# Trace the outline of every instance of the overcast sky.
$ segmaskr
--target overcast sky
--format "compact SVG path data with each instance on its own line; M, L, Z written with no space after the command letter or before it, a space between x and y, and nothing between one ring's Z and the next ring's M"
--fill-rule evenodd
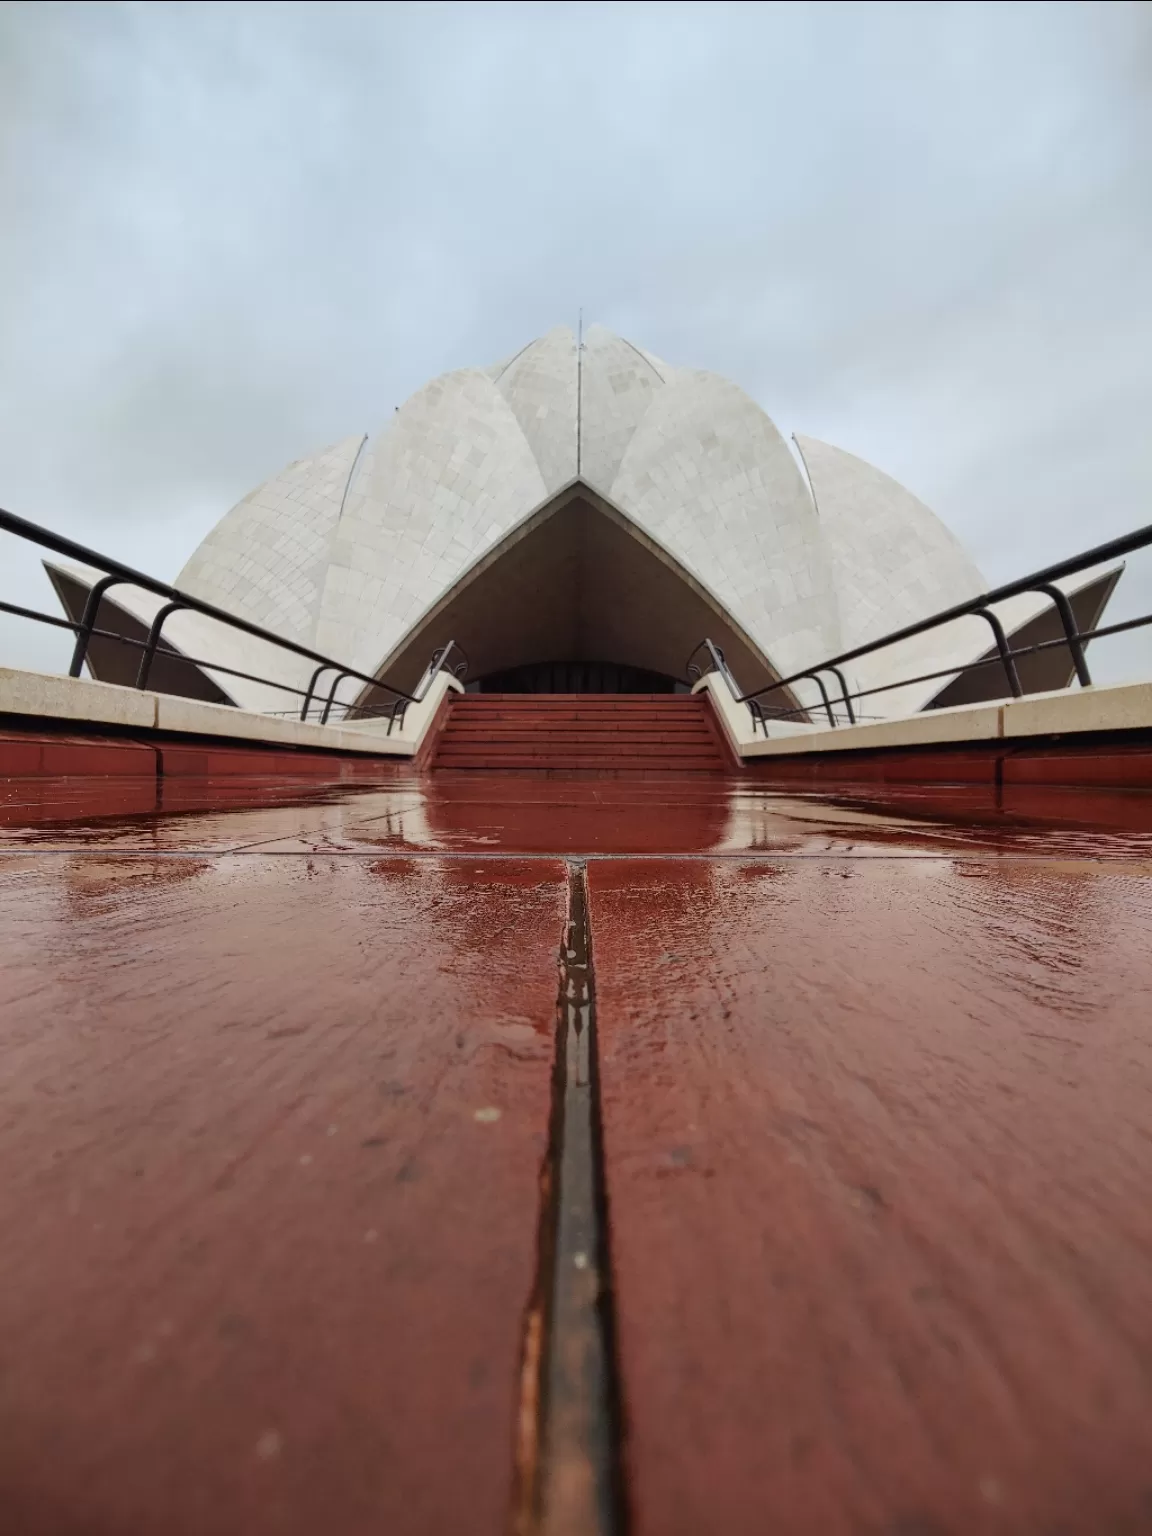
M443 369L493 361L579 310L676 363L715 369L748 389L783 429L822 437L878 463L928 502L962 537L990 580L1006 578L1152 520L1152 7L1141 4L725 5L721 4L0 4L0 504L171 580L199 539L236 500L287 462L349 433L373 430L416 388ZM56 610L36 561L0 535L0 596ZM61 644L31 626L0 618L0 660L55 668ZM1111 613L1152 609L1152 557L1133 560ZM1116 647L1108 675L1152 670L1152 637Z

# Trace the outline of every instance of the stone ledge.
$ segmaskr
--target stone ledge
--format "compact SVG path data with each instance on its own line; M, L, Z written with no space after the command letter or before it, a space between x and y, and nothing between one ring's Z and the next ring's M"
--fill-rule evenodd
M0 713L26 717L74 721L139 729L155 729L157 695L111 684L0 667Z
M994 703L975 704L948 710L929 711L903 718L832 728L810 725L768 723L769 738L754 734L750 712L733 698L726 684L714 674L707 675L693 691L709 691L729 741L744 762L766 757L1022 739L1033 737L1152 730L1152 684L1147 682L1075 688Z
M1029 696L1005 702L1002 707L1004 736L1013 738L1092 732L1109 732L1152 729L1152 682L1097 686Z
M7 715L35 721L60 721L212 738L374 757L413 758L447 690L460 685L445 673L435 678L424 699L409 707L402 729L388 736L383 722L365 721L350 725L325 725L267 716L235 708L88 680L0 667L0 720Z
M786 735L752 740L743 746L741 756L747 760L776 755L819 752L839 752L901 746L920 746L994 740L1002 736L1002 711L999 705L977 704L946 711L933 711L896 720L864 723L832 729L810 728L805 732L793 731Z

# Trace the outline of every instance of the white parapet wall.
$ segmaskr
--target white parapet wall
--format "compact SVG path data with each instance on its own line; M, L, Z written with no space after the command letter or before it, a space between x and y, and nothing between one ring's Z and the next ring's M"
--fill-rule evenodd
M141 732L153 731L206 736L221 740L239 740L275 746L411 759L418 751L448 691L462 691L460 683L446 672L436 674L422 699L408 705L402 724L389 734L387 719L377 719L322 725L84 679L0 667L0 729L6 716L28 721L67 722L90 728L104 726Z
M896 719L832 727L770 720L766 721L767 737L755 726L747 705L737 700L727 682L719 673L709 673L695 685L694 692L706 691L712 700L726 735L736 755L745 760L774 756L970 743L1004 739L1152 730L1152 683L1147 682L1068 689L999 702L928 711Z

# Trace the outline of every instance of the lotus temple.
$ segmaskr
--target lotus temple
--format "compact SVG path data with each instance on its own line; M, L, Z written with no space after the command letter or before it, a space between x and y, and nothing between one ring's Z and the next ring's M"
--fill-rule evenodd
M430 381L371 435L357 432L292 464L244 497L204 539L177 577L176 588L293 641L410 690L437 648L453 640L467 659L467 688L479 692L669 692L685 688L686 659L707 635L747 693L979 595L986 581L958 540L932 511L882 470L833 445L799 434L790 442L740 386L708 371L672 364L596 324L581 341L561 326L492 366L459 369ZM994 653L987 624L972 616L862 658L846 669L863 719L901 716L1000 696L1004 681L994 668L960 670ZM262 712L287 711L293 700L257 677L304 689L309 662L186 610L169 618L163 632L170 651L217 661L245 678L156 658L154 689ZM1014 647L1025 648L1060 634L1049 596L1033 590L1002 603L998 613ZM104 600L100 628L142 641L163 599L131 585L118 585ZM1096 627L1120 572L1114 566L1081 573L1064 583L1081 632ZM1053 646L1020 660L1024 693L1062 688L1073 676L1068 651ZM138 654L105 636L92 641L88 664L98 680L131 684ZM53 560L48 571L68 617L79 622L95 572ZM818 698L811 680L773 695L772 705L802 720ZM346 679L336 705L350 712L372 689Z

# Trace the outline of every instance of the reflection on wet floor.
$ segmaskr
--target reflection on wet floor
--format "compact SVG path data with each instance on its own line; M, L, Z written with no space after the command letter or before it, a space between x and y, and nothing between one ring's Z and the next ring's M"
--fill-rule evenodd
M982 852L1054 856L1147 858L1152 852L1152 795L1140 791L978 786L850 786L817 792L784 791L741 781L561 779L542 780L479 773L396 780L384 787L287 783L282 780L11 780L0 786L0 849L119 847L126 850L232 852L453 852L585 855L758 853L788 856Z
M100 848L61 857L0 857L0 1223L5 1255L0 1300L0 1531L22 1536L165 1532L169 1536L294 1536L506 1530L523 1314L536 1266L539 1177L550 1111L557 954L567 888L560 861L503 859L477 873L462 861L152 856Z
M156 1529L175 1536L507 1530L547 1397L525 1369L552 1326L541 1321L542 1210L557 1155L553 1059L573 881L587 891L604 1180L627 1493L634 1536L1008 1532L1146 1531L1152 1442L1152 1137L1151 794L968 786L854 786L808 794L743 781L525 778L475 773L361 787L266 780L10 780L0 786L0 1223L6 1250L0 1301L0 1526L31 1536Z
M640 1533L820 1536L1148 1532L1152 1438L1152 1137L1151 881L1122 860L901 858L598 860L587 867L597 975L599 1063L622 1377L627 1387L632 1507Z

